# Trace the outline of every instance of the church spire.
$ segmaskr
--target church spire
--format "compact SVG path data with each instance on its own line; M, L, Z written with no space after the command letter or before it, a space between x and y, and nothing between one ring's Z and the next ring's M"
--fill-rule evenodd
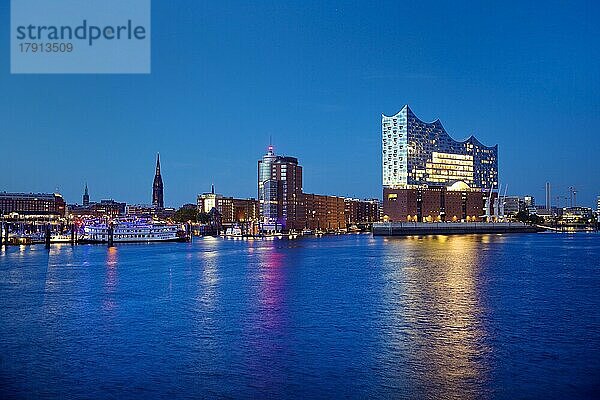
M82 201L84 207L90 206L89 205L89 194L88 189L87 182L86 182L83 196Z
M152 200L152 205L156 208L164 208L164 191L163 182L161 174L160 163L160 156L157 152L156 169L153 185Z

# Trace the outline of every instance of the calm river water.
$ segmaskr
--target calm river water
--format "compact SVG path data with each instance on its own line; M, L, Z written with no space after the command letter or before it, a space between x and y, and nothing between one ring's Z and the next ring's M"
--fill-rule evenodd
M541 234L381 238L363 234L292 240L233 240L206 238L187 243L141 245L124 244L110 249L100 245L7 247L0 249L0 398L321 398L325 397L446 399L495 398L598 398L600 394L600 234Z

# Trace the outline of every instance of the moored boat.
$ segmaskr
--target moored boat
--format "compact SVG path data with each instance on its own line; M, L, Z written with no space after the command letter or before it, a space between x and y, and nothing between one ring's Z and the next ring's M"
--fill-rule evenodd
M111 235L113 243L136 243L184 241L188 239L183 225L154 221L148 218L119 218L107 223L107 221L89 221L83 225L83 233L79 240L80 243L108 243Z
M241 228L237 226L232 227L228 228L227 228L223 236L228 237L243 237L243 234Z

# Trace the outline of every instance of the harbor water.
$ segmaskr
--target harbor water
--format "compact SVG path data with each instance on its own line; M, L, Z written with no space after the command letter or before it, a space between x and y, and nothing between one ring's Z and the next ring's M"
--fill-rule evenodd
M204 238L188 243L97 245L8 246L0 248L0 398L282 398L511 399L515 398L588 399L600 397L600 234L534 234L430 236L424 237L375 237L363 234L266 240Z

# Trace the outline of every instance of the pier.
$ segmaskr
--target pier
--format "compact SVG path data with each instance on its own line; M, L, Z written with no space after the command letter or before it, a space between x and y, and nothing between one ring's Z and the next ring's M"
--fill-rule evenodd
M546 230L540 227L519 222L468 222L448 222L430 223L408 222L386 222L382 223L375 223L373 226L373 236L400 236L423 235L442 235L465 234L498 234L521 233L534 233Z
M5 221L0 221L0 245L18 245L45 244L47 248L54 243L66 243L77 244L79 240L79 236L75 224L66 222L46 221Z

